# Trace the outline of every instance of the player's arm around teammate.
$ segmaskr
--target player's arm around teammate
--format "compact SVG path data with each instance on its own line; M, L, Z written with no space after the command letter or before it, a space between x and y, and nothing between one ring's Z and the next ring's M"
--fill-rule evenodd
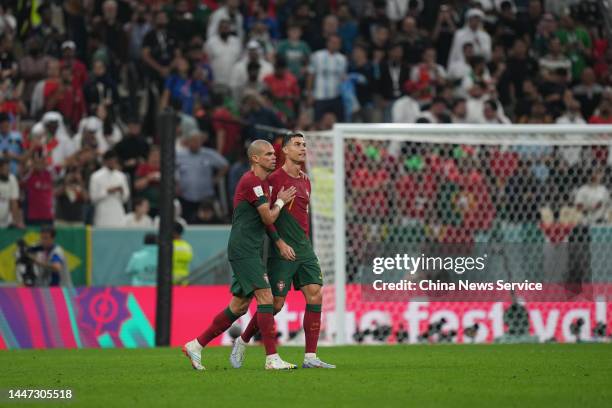
M274 192L280 192L283 188L296 187L296 196L285 207L274 226L268 226L268 233L275 242L267 264L274 301L274 312L278 313L283 307L287 294L291 286L302 291L306 301L306 310L303 323L305 342L304 368L336 368L320 360L316 355L320 326L322 302L322 275L318 260L314 252L309 236L309 204L311 188L309 178L301 171L306 159L306 145L303 134L293 133L283 139L283 150L286 160L284 165L272 173L268 179L274 201ZM235 343L230 358L232 365L237 368L242 365L247 344L258 329L257 313Z
M276 351L276 334L273 315L273 299L268 277L260 255L263 245L265 226L273 223L278 217L283 206L295 197L295 188L288 188L280 191L272 209L269 204L270 189L266 180L269 174L274 170L276 161L272 144L262 140L258 140L249 145L248 154L252 169L241 178L236 189L232 225L228 246L228 255L233 274L231 289L233 296L228 307L214 318L212 323L202 334L185 345L182 350L190 360L194 369L203 370L201 355L202 349L231 326L233 322L246 312L253 296L257 302L257 323L260 328L266 352L266 369L290 369L296 366L282 360Z

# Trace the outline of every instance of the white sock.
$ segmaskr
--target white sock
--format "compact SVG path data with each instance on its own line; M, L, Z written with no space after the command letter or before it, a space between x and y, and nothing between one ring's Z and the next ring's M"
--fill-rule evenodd
M279 359L280 357L278 353L273 353L275 354L268 355L266 356L266 360L268 361L270 360Z
M237 336L239 337L234 341L239 342L243 344L247 344L246 343L242 338L241 336Z
M315 359L316 357L316 353L305 353L304 359Z
M193 339L195 340L192 340L192 344L195 346L196 350L197 351L201 352L203 348L197 339Z

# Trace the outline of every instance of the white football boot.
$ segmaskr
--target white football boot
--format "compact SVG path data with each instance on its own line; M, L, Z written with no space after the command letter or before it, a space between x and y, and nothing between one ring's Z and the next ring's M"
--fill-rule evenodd
M192 367L196 370L205 370L205 367L201 363L201 358L202 346L198 343L197 338L183 345L182 350L185 356L190 360Z
M278 354L275 354L266 356L266 360L265 367L266 370L287 370L296 369L297 367L296 365L283 361Z
M243 339L239 336L234 342L232 350L230 356L230 363L233 368L240 368L244 362L247 344Z

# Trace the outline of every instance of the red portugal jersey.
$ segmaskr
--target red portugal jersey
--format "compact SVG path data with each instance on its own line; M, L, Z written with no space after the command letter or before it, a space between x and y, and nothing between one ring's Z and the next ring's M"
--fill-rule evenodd
M285 204L275 224L276 229L282 239L294 249L298 258L305 259L303 258L314 256L309 236L309 205L311 189L310 180L305 176L301 176L297 178L292 177L281 167L273 172L267 179L272 190L271 197L271 206L276 201L278 193L283 187L286 190L292 186L296 188L296 195L293 200ZM272 247L276 250L276 246Z

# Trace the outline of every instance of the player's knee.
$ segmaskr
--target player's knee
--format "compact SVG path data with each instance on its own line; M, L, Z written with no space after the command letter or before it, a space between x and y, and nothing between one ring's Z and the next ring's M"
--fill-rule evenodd
M271 292L268 288L268 290L257 290L255 294L256 299L258 305L267 304L265 305L273 304L273 297Z
M248 303L244 304L241 304L237 306L235 311L232 312L235 314L241 316L245 314L248 310Z
M306 299L308 304L322 304L322 294L320 288L317 290L312 291L308 293L307 292Z
M284 298L274 298L274 302L273 306L274 312L275 315L281 311L284 305Z

